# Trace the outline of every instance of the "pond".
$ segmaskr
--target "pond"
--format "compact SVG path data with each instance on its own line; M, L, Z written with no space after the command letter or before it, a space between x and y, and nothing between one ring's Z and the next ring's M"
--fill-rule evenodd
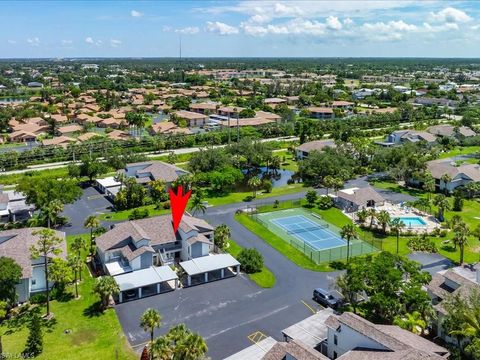
M258 169L255 175L262 179L266 178L271 181L274 188L284 186L288 184L288 181L295 172L288 170L277 170L275 174L271 170L267 173L267 167L262 167ZM247 174L248 170L244 169L241 173ZM251 171L250 174L255 173Z
M167 120L168 120L169 116L163 113L147 113L148 115L152 117L153 121L154 124Z

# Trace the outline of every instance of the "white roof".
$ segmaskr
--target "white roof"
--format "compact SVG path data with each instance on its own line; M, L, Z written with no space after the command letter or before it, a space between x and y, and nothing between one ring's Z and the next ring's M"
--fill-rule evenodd
M125 267L118 261L114 261L116 262L112 262L105 264L106 269L107 267L108 273L112 276L119 275L124 273L131 272L132 271L131 267L127 266Z
M151 267L147 268L123 274L115 276L113 277L119 286L120 291L125 291L142 287L172 280L178 279L178 276L176 274L169 266L155 267Z
M292 339L301 341L310 347L314 348L326 338L327 338L328 329L325 323L329 316L333 314L333 310L327 308L283 330L282 333Z
M217 270L240 265L240 264L234 257L229 254L216 254L212 255L191 259L193 260L181 262L179 264L185 271L189 275L195 275Z
M268 337L224 359L225 360L246 360L244 359L253 360L261 360L265 355L277 342L276 340L271 337Z
M98 179L96 180L97 182L98 183L105 188L119 186L121 185L121 183L115 180L114 177L109 177L102 179Z

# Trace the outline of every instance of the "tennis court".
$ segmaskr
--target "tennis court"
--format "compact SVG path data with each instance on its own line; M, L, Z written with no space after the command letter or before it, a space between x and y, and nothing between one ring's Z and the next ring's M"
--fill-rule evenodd
M345 246L346 242L339 236L329 230L329 224L318 224L303 215L293 215L295 216L290 216L273 219L270 221L274 224L282 228L289 234L309 244L314 248L320 250L341 246Z
M300 207L252 214L253 218L259 223L286 242L304 254L317 264L327 262L344 259L347 257L347 250L350 256L356 256L371 253L379 250L378 246L372 242L368 242L361 239L355 239L351 241L348 250L346 240L342 239L341 235L341 230L325 220L319 215Z

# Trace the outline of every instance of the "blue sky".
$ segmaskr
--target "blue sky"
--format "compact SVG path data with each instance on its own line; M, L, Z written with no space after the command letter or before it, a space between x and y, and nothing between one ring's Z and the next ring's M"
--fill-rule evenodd
M183 55L189 57L365 57L371 56L446 57L480 57L480 2L454 1L412 1L408 0L368 1L141 1L2 1L0 5L0 58L23 57L166 57L178 56L179 38L182 38Z

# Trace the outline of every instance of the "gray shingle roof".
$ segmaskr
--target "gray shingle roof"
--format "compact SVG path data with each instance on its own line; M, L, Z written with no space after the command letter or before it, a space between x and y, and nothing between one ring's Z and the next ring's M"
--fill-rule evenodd
M147 162L132 163L127 165L126 168L139 167L135 172L135 176L137 177L140 182L145 182L145 179L154 180L160 179L168 182L172 182L176 180L180 175L188 174L187 171L170 164L165 163L160 161L145 161ZM125 169L120 171L125 172ZM143 176L147 176L146 178Z
M0 239L4 239L0 243L0 256L11 258L22 267L22 272L23 278L30 278L32 275L32 260L30 251L30 247L37 244L40 236L32 234L35 232L43 228L25 228L23 229L15 229L3 231L0 232ZM65 259L67 255L67 251L64 232L55 231L56 236L63 240L60 246L61 254L58 256Z
M334 140L314 140L316 141L311 141L303 144L297 147L297 150L304 152L310 152L316 150L316 151L320 151L327 147L331 147L332 148L336 147Z

